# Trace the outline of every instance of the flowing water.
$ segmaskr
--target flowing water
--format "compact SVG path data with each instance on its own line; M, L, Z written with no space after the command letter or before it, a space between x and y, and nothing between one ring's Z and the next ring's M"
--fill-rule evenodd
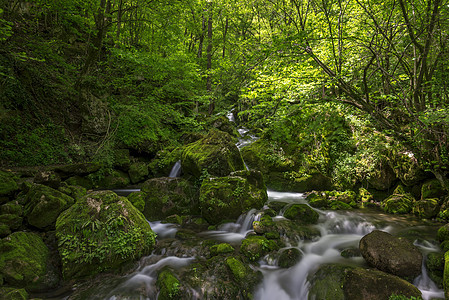
M178 160L174 165L172 168L168 177L173 177L171 178L180 177L181 173L181 160Z

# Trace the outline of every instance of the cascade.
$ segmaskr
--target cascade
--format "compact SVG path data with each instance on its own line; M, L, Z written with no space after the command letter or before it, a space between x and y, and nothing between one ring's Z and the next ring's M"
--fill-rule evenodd
M168 177L174 178L179 177L180 177L182 169L181 168L181 160L178 160L174 165L172 168Z

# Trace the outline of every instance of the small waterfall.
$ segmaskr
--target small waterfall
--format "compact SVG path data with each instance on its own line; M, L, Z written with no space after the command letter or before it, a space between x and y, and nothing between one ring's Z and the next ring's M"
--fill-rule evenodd
M181 173L181 160L178 160L174 165L172 168L168 177L174 178L179 177L180 177Z
M228 112L226 116L230 122L236 123L235 122L235 118L233 112L234 109L232 109L232 110Z

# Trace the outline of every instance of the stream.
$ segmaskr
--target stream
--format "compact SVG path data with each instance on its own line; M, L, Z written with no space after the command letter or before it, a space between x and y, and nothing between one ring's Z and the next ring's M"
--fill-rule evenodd
M357 248L360 240L363 236L376 229L385 231L397 236L403 236L412 231L416 238L415 244L422 252L424 256L430 252L439 251L438 244L434 239L437 227L424 224L411 216L400 216L384 214L378 211L362 210L340 211L327 211L315 209L320 215L317 227L321 233L321 237L311 241L296 240L287 246L298 248L303 254L302 259L295 265L287 269L278 267L276 259L267 256L254 265L256 269L262 271L263 279L254 292L254 299L264 300L273 299L280 300L307 299L310 286L308 279L323 263L336 263L366 266L364 259L360 256L345 258L341 257L341 252L346 249ZM196 255L186 255L186 250L179 252L179 256L172 254L178 250L164 249L141 259L133 272L108 282L104 281L104 286L95 286L94 298L114 300L125 299L154 299L158 298L156 283L158 271L167 266L175 270L180 270L195 262L200 258ZM215 230L202 232L196 234L203 240L211 239L236 245L240 244L247 234L252 232L252 222L259 219L259 211L254 209L241 216L236 222L223 224ZM422 274L415 279L414 284L421 290L424 300L433 299L444 299L444 291L439 288L429 279L424 264ZM179 225L159 222L150 222L151 227L158 235L159 242L165 239L173 240L180 229ZM307 203L302 193L295 193L268 191L269 201L292 203ZM201 299L200 292L191 289L191 299ZM283 219L282 212L273 219Z

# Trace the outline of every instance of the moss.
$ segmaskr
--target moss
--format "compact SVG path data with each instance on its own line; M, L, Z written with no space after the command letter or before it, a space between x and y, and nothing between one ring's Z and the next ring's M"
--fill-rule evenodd
M8 236L10 233L11 235L11 230L9 226L5 224L1 223L0 224L0 238Z
M346 299L344 294L343 285L345 273L347 271L348 267L340 265L334 265L328 264L320 267L313 275L309 276L309 280L311 284L311 287L309 293L309 299L336 300L342 300Z
M382 202L382 206L384 210L388 213L395 214L403 214L410 213L412 210L413 204L415 201L414 197L410 194L405 192L402 186L400 185L394 190L393 194L383 201Z
M239 282L243 280L247 277L247 271L245 265L238 259L234 257L229 257L225 260L227 265L231 271L236 281Z
M66 279L93 275L99 272L117 267L126 262L150 253L155 243L155 235L144 217L126 198L118 196L110 191L100 191L91 193L79 200L71 207L62 213L58 218L56 224L56 234L58 241L58 249L62 259L63 273Z
M217 256L215 255L230 253L234 252L235 249L229 244L227 243L222 243L220 244L211 246L210 248L210 252L212 256Z
M307 195L306 199L312 207L319 208L327 208L329 203L329 202L326 195L322 192L313 191Z
M113 155L113 165L114 167L118 167L122 169L126 170L129 168L130 164L130 156L129 149L115 149Z
M11 287L0 287L0 298L4 300L25 300L29 299L29 296L25 289L19 289Z
M438 215L440 207L439 200L440 199L434 198L427 198L415 202L413 206L413 213L421 218L428 219L434 218Z
M284 213L284 217L291 220L296 220L300 222L298 223L305 225L312 224L316 224L318 220L319 216L318 213L308 206L309 205L303 204L293 204L286 209Z
M445 293L445 298L448 299L449 299L449 251L446 251L444 255L444 262L445 260L444 266L443 281L443 285Z
M69 185L65 182L64 181L58 189L59 191L68 195L74 199L75 199L75 201L81 198L87 194L87 189L81 186L77 186Z
M10 195L18 190L18 186L11 173L0 171L0 196Z
M444 257L444 253L434 252L428 254L426 262L426 266L428 271L429 276L441 289L443 286L443 277L445 261Z
M329 204L329 208L332 210L349 210L353 208L348 204L341 201L335 200L337 201L330 201Z
M279 248L277 244L273 241L266 238L262 236L250 236L243 240L241 245L240 252L245 256L251 261L256 261L271 251L277 250Z
M34 185L26 195L27 204L25 207L25 215L29 224L41 229L54 227L54 225L60 213L70 207L74 202L73 198L52 188L42 185Z
M122 171L118 170L112 170L105 174L101 171L90 175L91 178L98 179L93 181L94 183L94 187L104 189L111 189L122 188L126 187L130 185L130 180L128 174Z
M268 198L267 193L265 189L261 189L254 185L250 184L246 178L235 176L230 176L228 177L212 178L208 180L204 180L200 189L200 205L202 216L211 224L217 224L228 219L235 220L243 213L253 208L260 209L267 200Z
M367 207L368 203L372 202L374 200L374 196L368 190L364 188L360 188L358 192L358 197L362 208Z
M140 182L144 180L148 177L149 173L149 171L148 164L144 162L138 162L131 164L128 172L130 179L133 184Z
M207 171L208 174L215 176L228 176L231 172L244 169L244 164L239 151L235 144L235 140L227 133L216 130L211 130L206 137L199 140L184 147L181 158L183 170L184 173L192 175L199 178L203 172Z
M144 192L140 191L136 192L134 192L129 194L127 197L130 202L141 212L143 212L145 208L145 199L146 195Z
M439 228L437 233L437 237L440 242L446 241L449 240L449 223L448 223Z
M3 214L12 214L20 216L24 215L23 214L23 206L21 205L16 201L12 201L0 206L0 213Z
M445 195L446 194L439 181L440 180L435 179L431 179L424 182L421 188L421 199L432 198L438 198Z
M0 273L7 284L24 287L31 290L36 290L44 283L47 270L47 263L50 254L48 248L37 234L28 232L16 232L0 241L0 247L2 254L0 257Z
M84 177L77 175L76 175L69 178L65 181L68 185L75 186L79 186L88 189L92 189L94 185L91 178L89 177Z
M302 254L300 250L296 248L290 248L283 250L280 255L278 261L278 265L282 268L287 268L291 267L295 265L301 260L302 256Z
M165 269L160 272L158 276L157 283L156 283L160 291L158 295L158 299L163 300L175 299L179 299L180 289L180 283L179 281L169 269Z
M22 224L23 218L17 215L13 214L4 214L0 215L0 223L3 224L7 225L10 229L16 230L20 228Z

